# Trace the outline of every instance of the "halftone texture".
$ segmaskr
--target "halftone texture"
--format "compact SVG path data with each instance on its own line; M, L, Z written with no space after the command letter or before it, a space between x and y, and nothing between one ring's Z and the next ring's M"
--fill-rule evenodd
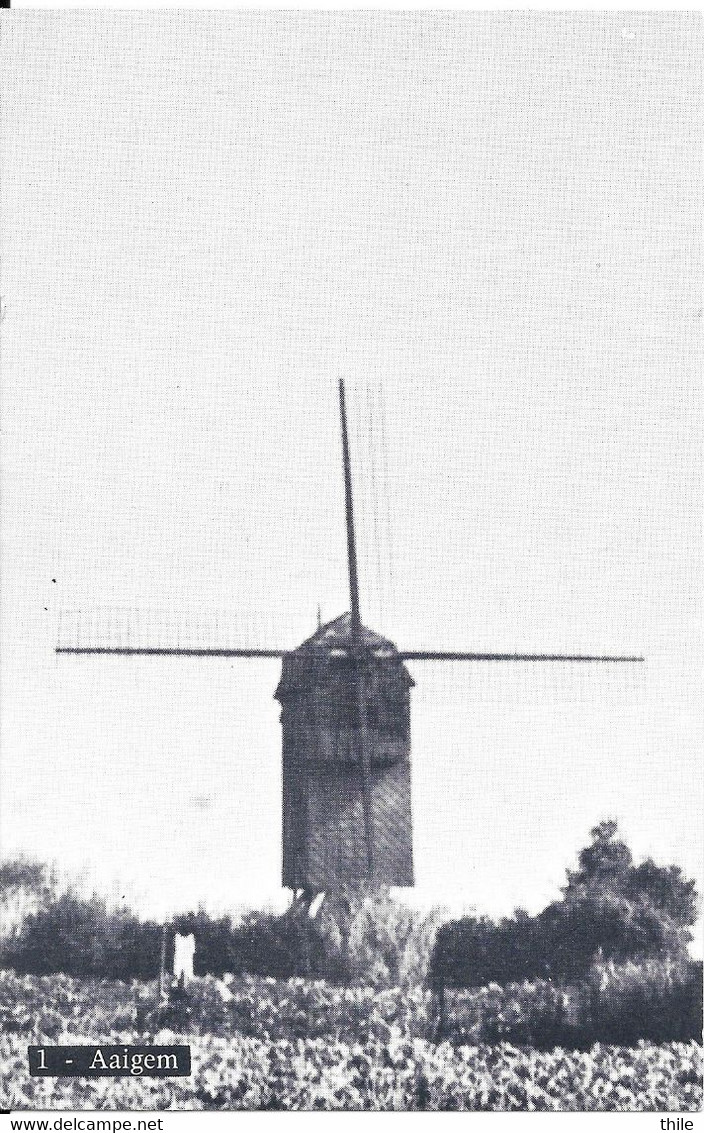
M645 666L441 665L410 661L415 900L500 914L547 904L594 824L614 815L633 851L701 876L701 636L702 215L701 17L697 13L16 11L2 16L3 464L2 601L2 850L56 863L156 916L203 904L217 910L282 901L280 667L278 660L56 656L57 642L294 648L323 623L349 609L336 379L347 380L363 621L405 650L645 655Z

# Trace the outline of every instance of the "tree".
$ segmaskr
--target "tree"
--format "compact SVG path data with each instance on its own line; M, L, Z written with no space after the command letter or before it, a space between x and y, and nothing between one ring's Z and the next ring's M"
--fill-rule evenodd
M0 863L0 898L5 899L11 894L21 890L36 894L44 894L51 888L52 878L47 866L30 859L18 858Z
M694 880L684 878L680 868L676 866L662 867L655 864L649 857L629 872L626 886L629 895L634 898L640 896L669 916L674 923L684 928L694 925L698 915L698 899Z
M563 892L567 898L576 892L595 887L617 890L622 887L632 867L632 855L626 844L617 837L617 823L613 820L604 820L590 831L592 841L578 854L579 870L567 872L568 883Z
M616 821L606 819L590 831L591 841L578 855L578 870L568 872L562 900L549 906L540 916L544 922L554 971L561 976L581 975L598 955L622 960L662 954L685 954L692 937L689 930L697 915L697 896L694 882L685 878L677 866L660 867L649 858L636 867L629 848L619 837Z
M0 863L0 943L4 944L7 940L17 935L25 918L31 913L46 908L56 891L56 879L52 870L46 866L31 859L20 857Z
M697 917L697 895L694 881L685 878L678 866L661 867L650 858L635 867L629 847L618 837L617 823L608 819L590 830L592 841L578 854L579 870L567 873L568 883L562 891L567 901L596 891L617 894L634 902L644 901L668 916L675 924L685 927L693 925Z
M649 858L635 866L630 849L619 836L616 822L608 819L591 829L591 841L578 854L578 868L569 872L562 896L533 918L520 911L498 923L471 917L444 925L437 938L432 967L436 979L465 986L480 986L489 982L505 983L535 978L581 979L597 958L623 960L662 956L686 957L698 903L694 881L685 878L678 866L659 866Z

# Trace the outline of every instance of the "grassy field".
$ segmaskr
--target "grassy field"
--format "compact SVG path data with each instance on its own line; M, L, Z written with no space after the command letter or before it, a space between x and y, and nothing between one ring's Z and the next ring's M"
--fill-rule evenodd
M434 1020L429 993L422 989L377 991L367 988L342 989L304 980L202 979L193 984L189 1005L164 1016L154 1012L154 985L78 981L65 976L23 977L7 972L0 974L0 1005L3 1036L0 1043L3 1106L15 1109L368 1109L697 1111L702 1105L702 1051L696 1043L639 1043L633 1047L594 1045L587 1049L539 1049L508 1042L470 1042L477 997L463 992L452 1006L457 1018L443 1042L433 1041ZM29 1077L27 1067L27 1044L92 1044L189 1043L194 1071L189 1078L160 1080L141 1077L84 1080ZM505 1012L518 1011L515 998L506 1001Z

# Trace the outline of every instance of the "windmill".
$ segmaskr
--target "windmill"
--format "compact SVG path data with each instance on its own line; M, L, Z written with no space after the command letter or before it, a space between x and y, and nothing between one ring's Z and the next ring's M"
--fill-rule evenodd
M405 662L641 662L643 657L627 656L479 653L435 650L406 651L364 626L361 619L350 456L344 382L339 387L350 604L350 611L320 627L296 649L142 647L95 645L57 646L56 653L282 659L281 679L274 695L281 705L283 781L282 818L283 886L310 899L318 892L335 893L356 885L409 886L414 884L412 838L410 755L410 691L414 684Z

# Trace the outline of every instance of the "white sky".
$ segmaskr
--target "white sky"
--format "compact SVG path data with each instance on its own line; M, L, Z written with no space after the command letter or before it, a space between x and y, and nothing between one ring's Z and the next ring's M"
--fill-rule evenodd
M50 859L156 916L202 902L214 910L280 900L280 736L276 662L56 657L58 634L144 643L293 646L314 629L317 602L328 619L348 608L335 379L346 376L351 404L365 621L405 648L645 653L645 666L414 665L412 714L416 900L497 913L546 904L596 821L614 815L636 855L649 854L702 880L701 697L702 338L701 21L697 14L43 12L3 15L3 578L2 851Z

